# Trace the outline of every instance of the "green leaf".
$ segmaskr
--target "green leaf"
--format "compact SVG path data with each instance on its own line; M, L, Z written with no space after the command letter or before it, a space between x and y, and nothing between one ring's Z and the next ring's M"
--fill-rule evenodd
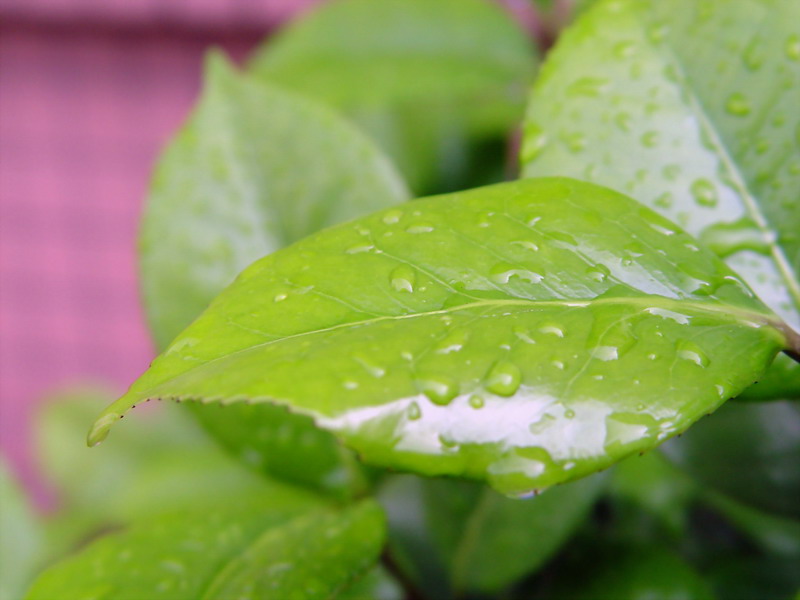
M586 567L564 577L562 572L556 590L549 597L565 600L638 600L649 598L661 600L712 600L714 595L710 587L693 568L676 555L661 548L633 547L616 551L603 546L600 556L595 556Z
M523 115L525 90L535 67L535 53L528 39L509 13L488 0L340 0L323 4L265 43L250 65L254 73L340 108L366 131L395 159L414 190L428 193L458 186L481 162L470 162L471 145L478 140L504 138ZM506 154L500 146L489 160L502 164Z
M566 32L552 52L531 94L521 154L525 176L563 175L589 180L627 193L684 227L724 258L774 311L798 331L800 324L800 163L796 108L800 101L800 4L794 0L737 0L727 3L705 0L611 0L599 3ZM800 378L794 376L791 396L800 397ZM786 384L771 391L773 398L786 393Z
M405 597L403 590L399 585L384 568L379 565L367 572L367 574L337 596L337 600L403 600Z
M301 504L276 506L267 495L243 501L232 500L225 508L199 512L185 512L141 522L120 533L110 535L94 543L81 553L53 566L40 576L27 596L28 600L77 599L89 598L123 600L173 598L209 600L248 597L264 597L307 600L332 598L345 589L372 565L380 552L385 536L384 517L376 503L366 501L342 510L325 509L311 510Z
M628 198L606 189L565 178L514 182L415 202L407 207L386 210L312 236L253 264L153 363L149 371L98 419L88 439L93 444L103 440L109 429L132 405L150 398L194 399L227 405L245 401L281 404L314 418L319 426L334 432L368 462L428 474L449 474L485 479L505 494L523 494L600 470L632 452L644 450L681 431L754 381L787 341L783 327L720 260L666 220Z
M43 544L41 525L34 514L24 493L14 480L4 460L0 460L0 600L16 600L21 597L35 571L39 566Z
M687 434L664 446L665 454L699 481L739 501L766 511L795 518L800 517L800 472L797 467L800 462L800 406L794 401L763 403L732 403L717 413L701 421Z
M484 486L470 482L440 479L425 482L427 521L440 550L449 566L453 588L458 592L496 593L541 567L570 536L587 515L602 487L603 479L596 475L577 482L555 487L536 497L527 500L509 499Z
M205 90L191 117L165 151L156 169L142 225L140 248L143 295L151 327L159 347L163 347L185 328L234 277L253 261L324 227L409 199L404 184L383 155L361 133L329 109L310 100L234 71L221 56L212 52L207 62Z
M361 133L328 109L309 100L233 72L221 57L212 54L208 62L206 87L197 109L162 157L155 176L142 227L140 248L143 295L154 337L162 348L200 313L213 298L250 262L318 229L406 199L406 188L386 159ZM283 408L262 406L235 407L221 411L203 407L193 408L200 422L234 454L265 473L340 495L347 495L364 487L363 477L353 456L329 435L314 428L310 418L288 414Z

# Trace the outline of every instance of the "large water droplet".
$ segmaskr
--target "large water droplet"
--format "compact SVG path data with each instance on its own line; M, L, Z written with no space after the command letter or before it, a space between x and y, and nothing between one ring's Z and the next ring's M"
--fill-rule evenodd
M403 265L396 268L391 272L390 279L391 285L396 291L407 292L413 292L416 281L416 271L407 265Z
M485 379L485 386L488 391L501 396L510 396L517 392L521 383L521 370L514 364L507 361L499 361L492 366Z
M678 356L683 359L691 362L700 367L704 368L708 366L710 362L709 358L701 348L696 344L690 341L681 341L678 345Z
M731 114L737 116L747 116L751 111L751 106L749 101L742 93L733 93L728 99L725 106L727 111Z
M706 207L715 207L718 201L716 189L713 184L707 179L702 178L694 181L691 186L690 190L697 204Z
M446 405L459 393L459 386L457 382L446 376L433 376L418 379L417 384L420 391L424 394L434 403L440 405Z

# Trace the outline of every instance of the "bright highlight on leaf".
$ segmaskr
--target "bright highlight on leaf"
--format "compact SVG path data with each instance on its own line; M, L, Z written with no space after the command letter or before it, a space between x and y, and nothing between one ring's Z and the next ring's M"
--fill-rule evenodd
M450 474L485 479L505 494L520 495L597 471L633 452L648 449L682 430L757 379L779 350L788 346L786 328L720 260L668 221L626 197L603 188L562 178L521 181L417 201L401 209L392 208L316 234L253 264L152 365L127 394L107 409L90 433L89 443L96 444L132 405L153 398L191 399L216 403L263 402L280 404L312 417L373 464L431 474ZM393 285L400 267L413 274L410 290Z

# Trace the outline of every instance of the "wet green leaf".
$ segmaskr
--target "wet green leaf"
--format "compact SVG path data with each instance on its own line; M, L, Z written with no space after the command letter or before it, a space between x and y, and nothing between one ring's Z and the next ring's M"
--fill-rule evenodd
M153 335L162 348L203 309L248 263L320 228L405 200L408 195L400 178L379 151L360 133L330 110L311 101L233 72L221 57L212 54L207 67L207 83L200 102L189 121L168 148L158 165L143 223L140 248L143 294ZM200 422L234 454L264 473L344 496L365 486L354 457L327 433L317 430L306 416L288 414L283 408L263 406L253 407L236 406L222 411L208 407L192 407Z
M733 403L701 421L681 438L672 441L664 447L665 454L699 481L739 501L766 511L795 518L800 517L800 472L800 405L796 402L785 401L765 403Z
M311 600L335 598L375 562L384 541L385 527L383 515L375 503L366 501L342 510L316 509L296 502L279 505L269 495L231 501L223 507L203 512L185 512L141 522L120 533L110 535L92 544L84 551L51 567L40 576L27 596L28 600L77 599L86 598L124 600L175 598L212 600L245 597L262 597Z
M527 114L521 154L525 176L564 175L589 180L625 192L681 225L719 254L738 272L768 305L798 331L800 324L800 157L797 146L798 118L796 107L800 104L800 4L794 0L735 0L727 4L706 0L607 0L589 11L559 40L534 88ZM790 382L773 376L774 389L765 381L756 394L773 397L800 396L800 378L795 374Z
M555 487L536 497L524 500L507 498L484 486L470 482L440 479L424 482L427 523L450 570L452 587L458 592L497 593L541 567L569 537L586 516L601 490L603 478L596 475L577 482Z
M488 161L502 166L506 154L501 144L493 148L493 154L474 161L475 143L489 139L504 139L523 115L525 91L535 66L535 53L523 30L496 3L485 0L342 0L324 3L273 38L268 39L251 64L254 73L340 108L370 135L394 158L415 191L429 193L461 185Z
M97 422L88 441L97 443L131 406L148 398L194 399L227 405L245 401L281 404L314 418L319 426L332 431L371 463L430 474L451 474L484 479L506 494L523 494L600 470L633 452L649 448L679 432L754 381L786 342L781 325L722 262L669 222L621 194L566 178L519 181L418 201L404 207L385 210L310 237L252 264Z
M43 538L41 525L34 513L24 493L12 476L4 460L0 460L0 600L16 600L22 596L36 570L40 566L43 547Z

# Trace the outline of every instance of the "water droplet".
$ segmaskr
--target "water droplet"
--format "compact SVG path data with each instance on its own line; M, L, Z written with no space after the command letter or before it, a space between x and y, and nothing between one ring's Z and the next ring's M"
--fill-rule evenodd
M380 378L384 376L386 372L386 369L376 364L369 358L362 354L355 354L352 358L363 367L365 371L375 378Z
M428 223L419 223L409 226L406 230L407 233L416 234L428 233L434 231L434 226Z
M434 403L440 405L446 405L459 393L459 384L452 379L446 376L434 376L417 379L417 384L420 391L424 394Z
M413 359L413 355L411 352L405 351L401 351L400 355L404 360L408 361L412 361Z
M656 360L658 357L659 356L655 353L649 353L647 357L650 360Z
M787 39L785 47L785 52L787 57L791 60L800 62L800 35L796 34L791 34Z
M644 411L646 407L645 405L646 404L640 403L636 406L636 410L642 412L640 411Z
M442 434L441 433L438 437L441 446L445 449L452 450L458 446L458 443L454 440Z
M563 329L560 325L552 323L545 323L538 329L542 333L553 335L560 338L563 338L565 334Z
M492 268L490 272L490 278L497 283L506 284L513 278L517 278L524 281L535 284L541 282L543 276L523 268L507 263L499 263Z
M744 64L748 69L753 71L758 70L765 60L762 44L758 38L753 38L747 45L742 56Z
M751 219L745 217L734 222L728 223L719 223L708 227L701 232L699 239L718 255L724 258L745 250L752 251L769 256L771 248L770 241Z
M599 263L587 269L586 273L589 278L595 281L600 282L604 282L610 274L610 270L604 265Z
M595 77L582 77L572 82L568 87L566 92L568 96L575 97L599 97L608 89L610 82L608 79Z
M403 215L402 211L396 209L392 209L384 214L382 220L385 224L390 225L395 224L399 222Z
M619 127L619 129L625 132L629 132L632 126L632 122L631 115L626 112L620 112L615 116L614 120L615 124Z
M569 409L565 411L564 416L568 419L573 419L575 416L575 411L571 409Z
M347 380L343 382L343 387L348 390L354 390L358 388L359 386L358 382L351 380Z
M717 204L717 193L713 184L707 179L702 178L694 181L691 186L690 190L697 204L706 207L715 207Z
M520 326L516 326L513 328L513 332L517 338L527 344L536 344L536 342L531 336L529 332L526 328Z
M602 361L608 361L617 360L619 357L618 352L618 348L614 346L597 346L592 352L593 357Z
M672 207L674 200L673 194L669 192L665 192L655 199L654 204L657 207L664 209L668 209Z
M690 341L683 341L678 344L678 356L683 359L691 362L699 366L704 368L709 365L710 361L704 351L696 344Z
M543 433L556 422L556 417L546 412L540 419L529 425L529 431L535 435L540 435Z
M276 303L284 301L289 296L285 293L279 293L273 299Z
M396 268L391 272L390 279L391 284L394 289L399 292L413 292L416 281L416 271L407 265L403 265Z
M648 131L641 136L641 142L645 147L652 148L658 145L660 137L658 131Z
M456 330L452 332L443 340L438 344L435 351L438 354L447 354L460 351L465 344L469 336L468 332L465 330Z
M562 370L564 370L566 366L564 362L556 359L551 361L551 365L557 369Z
M614 55L619 58L627 58L631 56L635 53L635 46L634 42L628 41L623 41L616 43L613 49Z
M511 244L519 246L526 249L535 252L540 250L540 246L534 242L526 240L521 240L517 241L512 241Z
M473 409L479 409L483 407L485 403L484 399L481 395L473 394L469 399L469 404Z
M751 106L749 101L742 93L733 93L728 99L726 103L726 110L731 114L737 116L747 116L751 111Z
M542 153L548 142L548 137L545 131L536 123L530 122L525 125L524 134L521 151L521 158L524 163L528 163L533 161Z
M575 132L571 133L563 134L562 138L567 147L571 152L576 153L583 151L587 144L587 137L581 132Z
M521 383L521 370L514 364L507 361L497 361L486 375L485 386L488 391L501 396L510 396L517 392Z
M670 181L675 181L679 176L682 170L680 165L676 164L668 164L662 169L662 173L665 178Z
M346 252L348 254L355 254L359 253L368 252L375 248L372 244L358 244L347 249Z
M408 407L407 412L407 416L409 420L418 420L421 416L421 410L417 402L411 402Z

